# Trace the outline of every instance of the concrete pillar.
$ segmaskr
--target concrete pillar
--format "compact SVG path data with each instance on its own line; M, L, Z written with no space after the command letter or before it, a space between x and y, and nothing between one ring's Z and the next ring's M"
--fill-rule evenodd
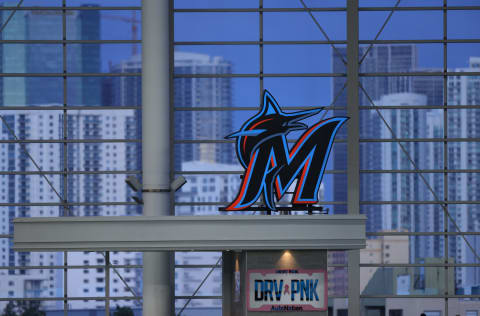
M170 124L169 105L170 91L169 66L169 0L142 0L142 141L143 192L144 216L153 216L170 215L170 195L169 191L170 181ZM174 312L174 265L173 252L145 252L143 259L143 316L172 316Z

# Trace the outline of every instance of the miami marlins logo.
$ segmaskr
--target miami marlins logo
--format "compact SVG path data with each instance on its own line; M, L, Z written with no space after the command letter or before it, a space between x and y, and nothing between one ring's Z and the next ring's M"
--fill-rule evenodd
M296 188L292 200L292 204L313 204L318 202L318 192L336 132L348 118L344 117L334 117L318 122L309 128L306 124L298 122L306 118L320 113L323 108L287 113L283 112L271 94L265 89L263 97L263 105L259 113L245 122L239 131L229 135L225 138L236 138L236 151L238 159L246 170L237 197L225 210L233 211L246 209L258 200L261 194L268 209L275 210L274 198L281 199L294 180L297 179ZM286 137L290 131L306 130L294 145L292 149L289 148Z

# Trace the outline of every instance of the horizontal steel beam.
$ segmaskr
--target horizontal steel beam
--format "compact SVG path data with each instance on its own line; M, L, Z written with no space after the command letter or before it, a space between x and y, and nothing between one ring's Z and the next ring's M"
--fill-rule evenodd
M174 74L174 78L257 78L261 77L270 78L280 78L309 77L324 77L328 78L333 77L346 77L346 74L342 73L217 73L211 74L207 73L203 74L200 73L196 74ZM141 73L132 72L130 73L111 73L107 72L105 73L0 73L0 77L137 77L141 76ZM480 72L432 72L427 71L423 72L386 72L364 73L359 73L359 77L397 77L404 76L408 77L417 76L479 76Z
M1 297L0 302L19 301L65 301L63 300L72 301L92 301L121 300L141 300L143 296L112 296L108 297L104 296L100 296L72 297L71 296L65 297L60 297Z
M381 138L369 139L365 138L359 139L359 143L371 143L412 142L416 143L417 142L447 143L450 142L480 142L480 138L465 138L451 137L449 138ZM177 139L173 141L176 144L223 144L236 143L236 140L216 139L205 139L201 140L197 139ZM338 143L344 143L347 141L344 139L337 139L333 142ZM287 139L287 142L291 143L295 143L298 141L295 139ZM0 143L5 142L18 142L13 140L0 140ZM75 142L94 142L94 140L82 141L84 140L75 140ZM133 142L136 140L124 140L127 142ZM100 139L100 142L108 142L108 140L104 141ZM68 140L65 142L72 142L72 140ZM56 142L64 142L62 141L53 141ZM31 141L24 141L27 142L33 142Z
M15 106L6 104L1 108L1 112L5 115L5 111L20 111L24 110L39 111L61 111L68 110L66 111L87 110L109 111L112 110L140 110L142 106L110 106L106 105L102 106L84 106L70 105L64 106L60 105L38 106L24 105L26 106Z
M0 11L10 11L14 10L23 11L64 11L62 10L88 11L117 10L121 10L119 11L126 10L130 11L133 10L142 10L141 6L64 6L17 6L0 6Z
M174 42L174 45L187 45L191 46L196 45L266 45L331 45L345 45L347 44L346 40L305 40L301 41L297 40L280 40L270 41L265 41L180 41ZM408 39L404 40L400 39L373 40L367 39L363 40L359 40L359 44L424 44L447 43L480 43L480 39L456 38L458 39L420 39L416 40L412 39Z
M121 110L141 110L141 106L78 106L74 105L64 106L15 106L5 105L1 110L1 112L23 110L45 111L82 110L96 110L100 111ZM391 110L418 109L424 110L437 109L450 109L454 110L465 109L480 109L480 105L449 105L445 106L441 105L377 105L373 106L359 106L360 110L384 109ZM258 111L258 106L253 107L251 106L213 107L195 107L175 106L173 111ZM317 106L289 106L281 107L285 110L306 110L320 107L324 107L324 110L346 110L345 106L336 105L331 107L319 105Z
M285 8L180 8L174 9L174 12L185 13L220 12L224 13L229 12L234 13L238 12L242 13L247 12L302 12L306 11L319 12L337 12L346 11L346 7L325 7L303 8L289 8L283 7ZM26 6L22 7L10 6L0 6L0 11L9 11L13 10L30 11L61 11L65 10L70 11L108 11L129 11L134 10L141 11L141 6L94 6L90 7L86 6ZM398 7L387 7L389 6L373 7L359 7L358 11L436 11L443 10L444 6L420 6ZM445 10L480 10L480 6L473 6L447 6Z
M245 13L268 12L303 12L307 11L320 12L337 12L346 11L346 7L324 7L322 8L307 8L309 9L301 8L182 8L174 9L174 13Z
M446 232L406 232L390 231L386 231L384 232L367 232L366 235L369 236L445 236L450 236L465 235L463 236L470 235L480 235L480 232L471 231L463 232L452 231Z
M365 248L365 216L338 215L272 216L249 216L227 215L225 216L168 216L148 217L144 216L100 217L18 218L14 220L14 250L21 251L152 251L175 250L217 251L253 249L332 249L339 250Z
M140 174L142 170L107 170L91 171L83 170L61 171L24 171L22 170L18 171L12 170L14 171L0 171L0 176L5 175L44 175L96 175L113 174L117 175ZM480 169L424 169L420 170L408 169L369 169L365 170L360 170L359 173L372 174L417 174L421 173L426 174L432 174L467 173L480 173ZM244 174L244 171L236 170L225 170L219 171L215 170L209 171L179 170L174 170L175 174L190 175L240 175ZM325 170L325 174L346 174L346 170Z
M273 12L309 12L307 11L316 12L342 12L346 11L346 7L317 7L315 8L184 8L174 9L174 12L179 13L247 13L266 12L264 13ZM412 6L408 7L359 7L357 11L439 11L444 10L444 6ZM447 6L446 10L480 10L480 6Z
M471 298L480 298L480 295L440 295L434 294L430 295L426 294L402 295L389 294L383 295L384 294L374 295L362 295L361 293L360 298L413 298L423 298L427 299L442 298L464 298L462 299Z
M66 45L74 44L141 44L141 40L113 39L115 40L60 40L62 39L54 40L44 40L38 39L36 40L32 39L27 40L17 39L19 40L12 39L7 40L0 40L0 44L68 44Z
M419 110L444 109L450 109L454 110L465 109L480 109L480 105L449 105L445 106L441 105L377 105L373 106L359 106L359 110L371 110L375 109L398 110L421 109ZM215 107L197 107L175 106L173 111L258 111L259 107L247 106ZM316 106L285 106L281 109L294 111L316 109L323 106L323 110L327 111L332 110L338 111L339 110L346 110L346 106L335 105L333 106L324 106L320 105ZM69 109L77 109L71 107Z
M7 144L12 143L22 143L27 144L32 143L61 143L59 144L68 143L140 143L142 139L104 139L99 138L95 139L4 139L0 140L0 144L5 143ZM379 143L402 142L431 142L433 143L438 142L444 143L459 142L480 142L480 138L452 138L404 138L396 139L388 138L366 139L360 139L360 143ZM215 139L205 139L201 140L193 139L177 139L173 141L176 144L234 144L235 140ZM345 143L346 139L336 139L334 143ZM292 143L296 143L297 139L288 139L287 142Z
M141 170L103 170L97 171L75 170L68 171L0 171L0 175L45 175L43 174L50 175L90 175L97 174L101 175L106 174L113 174L117 175L130 174L141 174Z

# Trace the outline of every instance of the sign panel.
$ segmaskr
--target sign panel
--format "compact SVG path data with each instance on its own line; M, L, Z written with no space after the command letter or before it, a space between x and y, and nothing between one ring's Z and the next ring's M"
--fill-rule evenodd
M262 196L266 207L270 210L276 210L275 200L279 202L296 179L296 187L292 199L292 205L318 204L318 193L329 155L331 151L334 139L339 129L346 121L348 117L334 117L317 119L313 125L309 126L301 121L320 113L323 108L317 108L289 113L284 112L270 93L265 90L263 97L263 104L259 112L243 124L240 130L225 137L236 139L236 150L237 156L245 171L240 189L234 201L224 209L228 211L246 210ZM304 131L291 149L287 141L287 135L295 131Z
M317 269L287 269L283 270L279 269L256 269L247 271L247 306L249 311L323 311L327 309L327 275L325 270Z

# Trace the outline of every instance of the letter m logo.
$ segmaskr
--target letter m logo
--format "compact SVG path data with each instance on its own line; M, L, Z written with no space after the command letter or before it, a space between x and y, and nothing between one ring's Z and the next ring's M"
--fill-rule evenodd
M262 107L259 113L245 122L238 132L231 134L226 138L236 138L236 149L238 158L245 170L241 186L236 198L225 210L230 211L246 209L258 200L262 194L267 209L275 210L275 198L280 201L294 181L297 180L296 186L292 200L292 204L313 204L318 202L318 193L324 172L336 133L348 117L333 117L316 123L310 127L299 121L319 113L322 109L316 109L291 113L284 113L269 92L265 90ZM289 148L286 137L289 132L305 130L293 147Z

